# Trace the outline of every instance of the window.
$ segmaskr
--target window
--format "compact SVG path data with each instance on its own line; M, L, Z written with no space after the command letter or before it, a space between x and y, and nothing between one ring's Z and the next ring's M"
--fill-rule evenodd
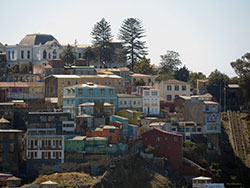
M103 89L101 89L101 95L104 95L105 94L105 90Z
M207 104L205 107L206 112L207 111L209 111L209 106Z
M78 81L76 79L75 84L76 85L78 85Z
M91 95L92 97L93 93L93 89L89 89L89 95Z
M124 101L124 104L127 105L127 101Z
M30 51L27 51L27 59L30 59Z
M174 137L174 142L177 142L178 138L176 137Z
M24 59L24 51L22 49L21 54L21 59Z
M157 96L158 92L156 91L152 91L152 96Z
M197 128L197 132L201 132L201 128Z
M55 48L53 51L53 59L56 59L57 58L57 54Z
M71 82L69 79L67 83L68 83L68 86L70 86Z
M133 105L136 105L136 101L132 102L135 104Z
M184 85L182 85L182 91L186 91L186 86Z
M179 91L179 85L175 85L175 91Z
M47 53L45 49L43 52L43 59L46 59L47 57Z
M109 89L109 94L112 95L113 95L113 89Z
M124 104L123 103L123 101L120 101L120 105Z
M171 95L167 95L167 101L171 101L172 100L172 96Z
M14 59L14 51L12 51L12 59Z
M161 141L161 137L157 137L156 139L159 143Z
M9 50L8 53L8 59L11 59L10 52Z
M110 99L110 104L113 104L114 103L112 99Z
M62 86L66 85L65 84L64 80L62 80Z
M49 59L51 59L51 53L48 54Z
M78 53L78 58L81 58L81 53Z
M145 96L149 96L149 91L145 91L144 94Z
M83 90L84 89L80 88L77 90L79 91L79 95L82 95L83 94Z
M190 128L186 128L186 132L190 132Z
M116 131L114 129L110 129L109 132L110 133L114 133Z
M169 91L173 90L172 89L171 85L167 85L167 90Z

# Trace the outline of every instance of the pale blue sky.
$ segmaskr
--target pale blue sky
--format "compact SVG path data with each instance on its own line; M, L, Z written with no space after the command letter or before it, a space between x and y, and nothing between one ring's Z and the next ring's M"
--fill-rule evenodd
M79 44L91 44L91 37L90 33L95 23L104 17L112 25L112 31L116 41L119 28L123 20L130 17L139 18L142 22L146 31L146 38L149 54L148 56L153 64L159 64L160 60L160 55L164 54L168 50L173 50L179 52L182 62L191 70L196 72L200 71L208 75L217 68L218 70L231 76L235 75L229 63L240 57L245 53L250 51L250 0L244 0L173 0L124 0L122 1L116 0L23 0L0 0L1 23L0 24L0 41L4 44L17 44L26 34L35 33L51 33L61 44L74 43L76 38Z

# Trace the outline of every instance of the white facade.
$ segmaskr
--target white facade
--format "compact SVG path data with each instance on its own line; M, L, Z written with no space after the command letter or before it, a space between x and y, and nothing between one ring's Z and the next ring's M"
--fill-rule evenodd
M176 80L164 80L166 81L156 82L155 81L155 85L154 83L155 88L159 89L160 93L160 96L166 100L166 102L171 102L173 103L175 97L180 96L178 95L185 96L190 96L191 92L190 89L190 85L188 82L184 82Z
M62 135L28 135L27 138L27 143L26 158L28 159L39 160L37 159L44 160L48 160L52 159L61 160L61 163L64 163L64 136Z
M143 112L150 115L158 115L160 112L160 99L159 90L155 89L143 89L142 96L143 108Z
M125 109L129 109L141 111L142 109L142 96L137 95L121 94L117 94L118 102L118 109L120 110Z

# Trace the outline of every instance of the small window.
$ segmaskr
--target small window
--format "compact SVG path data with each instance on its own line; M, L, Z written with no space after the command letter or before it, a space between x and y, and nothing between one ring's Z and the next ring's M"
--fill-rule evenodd
M113 89L109 89L109 94L112 95L113 95Z
M92 97L93 93L93 89L89 89L89 95L91 95Z
M156 141L157 140L159 143L161 141L161 137L157 137Z
M182 91L186 91L186 86L184 85L182 85Z
M173 90L172 89L171 85L167 85L167 90L169 91Z
M21 54L21 59L24 59L24 51L22 49Z
M68 80L68 86L70 86L71 82L72 81Z
M178 140L178 138L176 137L174 137L174 142L177 142Z
M83 94L83 90L84 89L80 88L77 90L79 91L79 95L82 95Z
M30 51L27 51L27 59L30 59Z
M167 101L171 101L172 100L172 96L171 95L167 95Z
M104 95L105 94L105 90L103 89L101 89L101 95Z
M179 85L175 85L175 91L179 91Z

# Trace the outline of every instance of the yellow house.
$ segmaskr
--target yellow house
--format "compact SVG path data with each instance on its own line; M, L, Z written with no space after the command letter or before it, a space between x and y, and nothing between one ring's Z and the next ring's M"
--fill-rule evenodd
M56 98L58 106L60 107L62 106L63 88L65 87L91 82L95 84L108 86L115 87L117 93L123 93L125 92L124 85L124 80L122 77L115 75L107 75L103 74L105 75L52 75L45 78L45 97L48 99Z

